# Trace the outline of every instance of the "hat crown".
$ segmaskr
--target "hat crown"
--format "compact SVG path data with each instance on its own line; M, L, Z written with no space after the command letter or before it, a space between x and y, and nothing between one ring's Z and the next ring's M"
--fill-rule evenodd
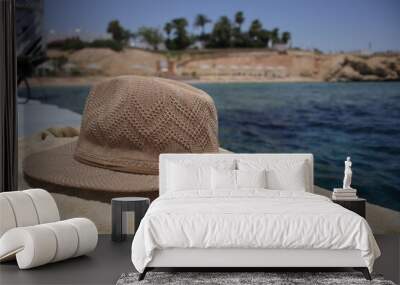
M116 170L136 173L153 174L158 174L158 157L160 153L189 153L218 152L218 126L216 109L212 98L205 92L184 83L160 78L154 78L135 76L122 76L101 82L93 87L88 96L82 119L81 130L74 158L81 162Z

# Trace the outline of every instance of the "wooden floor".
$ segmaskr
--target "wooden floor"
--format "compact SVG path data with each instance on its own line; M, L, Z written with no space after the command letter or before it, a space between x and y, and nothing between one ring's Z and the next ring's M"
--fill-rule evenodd
M131 239L118 243L112 242L110 236L102 234L99 238L99 242L96 250L87 256L84 256L28 270L19 270L15 262L9 262L0 265L0 285L23 284L115 284L119 277L122 273L135 271L131 262L130 255ZM400 283L400 236L389 236L377 235L376 238L382 252L383 256L376 261L375 265L374 272L383 274L385 278L393 281L396 283Z

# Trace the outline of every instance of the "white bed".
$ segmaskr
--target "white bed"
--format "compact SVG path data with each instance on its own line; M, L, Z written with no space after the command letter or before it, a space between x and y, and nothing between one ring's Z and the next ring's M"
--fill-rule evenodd
M137 270L142 273L141 279L149 269L157 267L253 267L353 267L362 270L366 278L370 278L374 260L379 256L380 252L367 222L360 216L333 203L325 197L313 194L313 157L309 154L164 154L160 156L160 197L153 202L141 223L132 243L132 261ZM266 167L268 184L263 188L208 189L203 182L210 178L204 176L205 170L211 167L217 169L224 165L229 165L233 163L232 169L242 170L242 174ZM201 170L193 178L186 170L194 166ZM239 172L235 172L235 181L239 183ZM191 189L186 189L188 183L192 183ZM221 170L229 174L230 170Z

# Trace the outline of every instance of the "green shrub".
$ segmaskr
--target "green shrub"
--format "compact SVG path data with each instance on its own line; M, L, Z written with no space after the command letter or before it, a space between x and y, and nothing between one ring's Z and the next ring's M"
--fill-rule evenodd
M82 74L81 70L80 70L77 68L73 68L70 73L71 76L81 76Z
M83 41L78 37L71 37L73 38L68 38L60 40L56 40L48 43L47 46L49 48L65 50L77 50L81 49L85 47L87 43Z
M89 47L98 48L109 48L115 51L120 51L123 49L123 45L121 43L111 39L98 39L88 44Z
M123 48L123 44L120 42L110 39L98 39L94 40L91 42L86 42L77 37L72 37L74 38L68 38L61 40L51 41L53 42L48 43L48 48L52 49L71 50L78 50L86 47L101 48L109 48L115 51L121 51Z

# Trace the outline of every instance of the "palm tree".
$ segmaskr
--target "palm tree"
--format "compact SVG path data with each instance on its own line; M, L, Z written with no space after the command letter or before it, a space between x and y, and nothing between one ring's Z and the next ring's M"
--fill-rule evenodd
M156 28L146 27L140 27L138 31L138 35L154 49L152 50L158 50L158 46L164 41L162 33Z
M279 41L279 28L274 28L271 32L271 39L273 44L278 43Z
M171 48L177 50L182 50L188 47L191 43L191 39L186 29L187 25L188 27L188 22L186 18L176 18L171 21L174 33L174 38L171 40L172 44Z
M168 40L169 38L170 40L170 36L173 28L173 24L171 22L167 22L164 27L164 31L166 32Z
M226 48L231 46L232 42L232 25L230 19L226 16L222 16L214 25L211 35L210 40L210 46L216 48Z
M287 44L291 39L291 33L287 31L286 31L282 33L281 40L282 43Z
M120 43L124 44L129 40L130 36L130 32L122 27L122 26L118 20L114 20L110 22L109 23L107 29L107 33L110 33L112 36L113 40L114 40Z
M235 15L235 22L238 26L240 32L241 28L241 27L244 21L245 20L244 15L242 11L238 11Z
M177 18L173 19L171 23L172 23L173 28L175 29L175 33L179 34L180 31L185 31L186 33L186 28L188 25L188 20L187 22L186 18Z
M211 21L207 16L202 14L198 14L195 19L194 26L196 27L200 27L202 31L201 32L201 36L204 37L205 33L205 25L209 23L211 23Z
M262 30L263 29L262 24L258 19L254 20L253 20L249 28L249 33L250 37L258 39L257 38L259 37L260 33Z

